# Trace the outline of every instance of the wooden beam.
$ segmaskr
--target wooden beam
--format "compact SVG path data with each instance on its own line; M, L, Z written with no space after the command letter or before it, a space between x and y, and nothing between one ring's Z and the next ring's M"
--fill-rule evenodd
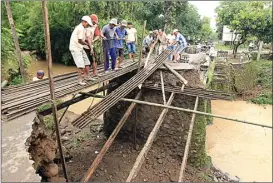
M13 39L16 51L17 59L18 59L18 63L23 82L25 83L27 80L22 58L21 51L19 44L18 37L17 35L15 26L12 14L11 7L10 8L9 0L5 0L5 4L8 17L8 18L12 32Z
M161 126L166 115L169 109L165 108L160 115L156 123L147 140L144 146L138 156L133 166L132 170L131 170L127 179L126 182L131 182L137 175L152 145L155 139L160 127ZM174 98L174 93L172 93L167 103L168 107L172 102Z
M87 182L91 177L95 171L102 159L105 154L109 148L112 144L114 140L118 134L120 130L128 118L132 111L136 105L136 103L132 103L128 108L127 110L110 136L97 156L91 165L88 171L84 177L82 178L81 182ZM136 96L135 98L136 100L140 98L141 94L142 94L140 90Z
M50 36L48 18L48 12L46 0L42 0L42 10L43 14L44 30L45 38L46 54L48 65L48 71L50 91L51 98L52 104L53 117L55 125L56 134L58 145L58 147L61 159L64 176L67 182L69 181L66 169L66 165L65 160L63 153L61 138L60 130L59 129L59 125L57 117L57 109L55 101L54 82L52 70L52 58L51 49Z
M132 99L123 98L119 99L122 101L133 102L135 103L147 105L154 106L171 109L181 111L193 113L199 114L207 116L209 116L222 119L229 120L241 123L258 126L268 128L273 128L272 126L259 124L252 122L247 121L233 118L219 115L207 113L199 111L188 109L177 107L165 105L149 102L136 100ZM100 98L104 98L104 97L100 95L97 95L87 94L93 96ZM82 94L86 94L87 93L79 92Z
M180 81L186 85L188 84L188 81L183 77L176 71L169 66L168 64L164 63L162 64L173 73Z
M143 26L141 40L140 46L141 44L140 50L139 59L138 68L138 72L139 72L141 64L142 56L142 52L143 42L146 26L147 20L145 20Z
M184 173L186 166L188 157L189 149L190 147L192 134L194 125L195 119L196 114L194 113L193 113L190 124L188 135L185 148L184 153L184 154L181 166L181 170L180 170L178 182L182 182L183 181ZM197 96L196 99L194 108L195 112L197 110L199 98Z
M163 100L165 106L166 104L166 99L164 87L164 83L162 71L160 71L161 82L162 90Z

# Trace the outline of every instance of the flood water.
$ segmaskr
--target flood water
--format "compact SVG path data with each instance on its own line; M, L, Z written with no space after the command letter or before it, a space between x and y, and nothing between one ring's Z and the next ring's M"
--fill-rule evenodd
M39 61L32 61L32 62L28 68L27 71L28 73L31 77L31 79L35 76L38 70L43 70L45 73L44 78L47 78L48 76L48 67L47 62L42 60L37 60ZM52 68L53 76L56 76L60 74L63 74L71 72L76 72L77 70L76 66L66 66L62 64L54 63L52 63Z
M272 129L264 128L257 126L250 125L229 121L222 119L214 118L213 125L207 127L207 153L212 159L212 163L218 168L232 176L239 176L240 181L251 182L255 181L258 182L272 182ZM244 101L228 101L214 100L212 103L212 113L231 117L261 124L272 126L272 106L270 105L262 106L248 103Z

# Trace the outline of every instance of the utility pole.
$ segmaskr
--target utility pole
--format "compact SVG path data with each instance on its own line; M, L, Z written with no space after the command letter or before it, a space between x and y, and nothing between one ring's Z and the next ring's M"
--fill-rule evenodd
M68 182L68 177L66 169L65 159L63 154L62 143L60 137L61 135L59 129L59 125L57 117L57 109L55 101L54 82L53 78L52 67L52 58L51 49L50 36L48 18L48 11L47 7L46 0L42 0L42 9L43 13L44 31L45 37L46 53L46 57L48 64L48 71L49 81L50 91L52 106L53 117L55 125L56 134L59 152L60 154L64 176L67 182Z
M8 18L12 32L12 34L16 50L16 53L18 61L20 72L21 75L24 83L26 82L26 74L24 69L22 57L20 48L18 38L16 31L16 30L13 18L10 5L9 2L9 0L5 0L5 5L8 17Z

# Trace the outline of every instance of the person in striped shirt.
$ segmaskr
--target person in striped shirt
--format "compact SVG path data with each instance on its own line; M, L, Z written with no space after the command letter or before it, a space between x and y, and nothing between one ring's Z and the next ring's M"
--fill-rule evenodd
M174 46L175 44L175 48L176 50L174 54L174 62L177 62L179 56L187 46L187 42L184 36L180 33L179 33L178 29L174 29L173 34L174 34L176 39L175 40L173 43Z

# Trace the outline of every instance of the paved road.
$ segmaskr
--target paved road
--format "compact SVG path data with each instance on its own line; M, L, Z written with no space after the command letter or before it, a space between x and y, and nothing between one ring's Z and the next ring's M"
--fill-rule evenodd
M29 160L29 155L26 150L25 143L26 139L30 136L32 129L32 121L35 117L35 113L31 113L14 120L7 122L2 122L2 182L40 182L40 177L36 174L34 169L32 166L33 161Z

